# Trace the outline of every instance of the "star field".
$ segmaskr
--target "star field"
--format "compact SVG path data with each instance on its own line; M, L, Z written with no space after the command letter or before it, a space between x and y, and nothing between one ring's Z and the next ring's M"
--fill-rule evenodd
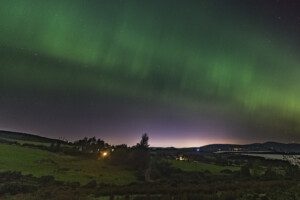
M135 143L135 139L143 132L148 132L154 145L167 146L194 146L217 142L230 142L243 143L270 140L289 142L300 140L300 76L299 57L300 9L298 1L168 1L138 1L130 0L118 1L74 0L54 1L20 0L1 0L0 13L0 128L5 129L32 132L46 136L58 137L62 135L71 139L76 139L85 135L96 135L114 143Z

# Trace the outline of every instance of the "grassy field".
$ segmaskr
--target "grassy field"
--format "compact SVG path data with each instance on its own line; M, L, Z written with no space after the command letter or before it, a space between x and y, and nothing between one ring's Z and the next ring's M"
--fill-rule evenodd
M15 132L7 131L0 130L0 139L18 141L25 141L26 143L30 142L47 143L49 144L54 143L58 143L58 142L62 144L69 144L65 141L64 141L57 139L53 139L40 136L26 133Z
M174 160L169 161L171 162L173 166L180 169L184 171L193 171L200 172L209 171L214 174L218 174L223 170L228 169L232 171L235 171L240 170L240 167L230 166L223 166L211 164L199 162L193 162Z
M22 145L24 144L28 144L37 145L50 147L51 143L43 142L28 141L24 140L11 139L5 138L0 137L0 139L2 139L9 142L16 142Z
M13 139L1 138L0 136L0 139L10 142L16 142L21 145L28 144L32 145L41 146L50 147L51 145L51 143L47 142L41 142L31 141L23 140ZM61 144L60 147L72 148L72 146L68 144Z
M0 171L20 171L24 174L31 174L35 176L53 175L58 180L73 182L77 181L83 184L95 179L98 182L120 184L127 184L136 180L133 172L113 166L108 165L102 160L85 159L78 157L69 156L53 153L47 151L12 145L0 144Z

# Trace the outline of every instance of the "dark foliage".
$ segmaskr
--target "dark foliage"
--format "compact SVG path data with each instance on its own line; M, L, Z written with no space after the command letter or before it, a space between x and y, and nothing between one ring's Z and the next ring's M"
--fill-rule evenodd
M20 193L25 193L32 192L36 190L36 187L32 185L30 185L19 183L4 183L0 188L0 194L9 194L14 195Z
M89 182L85 185L82 187L89 188L93 188L97 187L97 182L94 180L93 180Z
M39 181L41 185L49 185L54 183L55 179L53 176L49 175L48 176L44 176L40 177Z
M240 173L242 177L247 177L245 178L250 177L251 177L250 169L248 165L245 165L241 167Z
M88 138L86 137L81 140L76 141L73 143L76 149L79 151L87 153L96 153L103 149L111 147L110 146L110 145L106 143L102 140L100 139L96 139L96 137Z

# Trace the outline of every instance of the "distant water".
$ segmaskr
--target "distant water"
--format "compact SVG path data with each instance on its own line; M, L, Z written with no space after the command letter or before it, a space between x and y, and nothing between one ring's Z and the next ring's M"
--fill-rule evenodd
M300 155L290 155L274 154L258 154L252 153L254 154L245 153L247 154L242 154L244 155L260 157L262 157L266 159L281 160L285 160L289 162L293 165L297 165L300 166Z
M288 156L280 154L258 154L254 153L248 154L250 153L246 153L242 155L254 156L261 157L268 159L286 160L286 157L292 157L300 159L300 155L288 155Z

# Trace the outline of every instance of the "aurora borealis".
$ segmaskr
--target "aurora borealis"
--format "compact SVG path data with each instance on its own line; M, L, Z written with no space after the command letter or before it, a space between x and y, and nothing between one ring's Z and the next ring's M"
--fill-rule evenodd
M155 0L150 1L116 0L0 0L0 129L29 132L50 137L65 137L72 140L85 136L97 136L113 143L123 143L134 144L143 132L149 133L152 146L197 146L209 143L243 143L267 141L300 142L300 3L296 1L269 1L231 0L225 1L209 0L205 1Z

